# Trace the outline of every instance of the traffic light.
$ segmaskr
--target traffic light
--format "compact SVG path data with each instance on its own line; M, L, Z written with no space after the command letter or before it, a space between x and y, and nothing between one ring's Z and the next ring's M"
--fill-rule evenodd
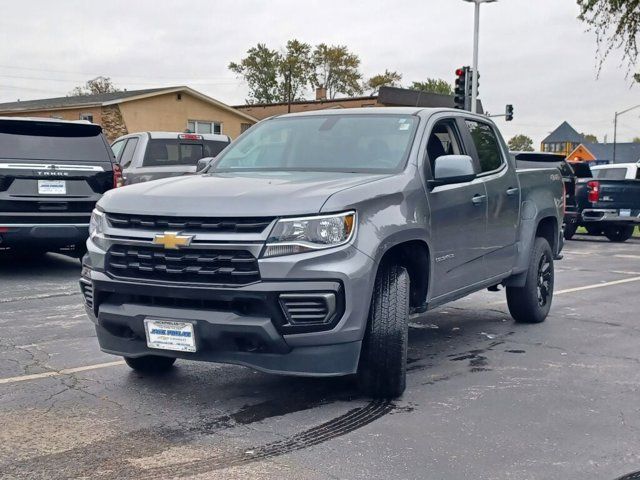
M472 93L473 83L475 75L477 75L477 97L479 98L480 94L479 93L479 82L480 76L479 72L474 71L470 70L469 80L469 84L468 88L469 92L469 97L472 97Z
M456 69L455 73L456 77L454 87L454 108L463 110L467 109L468 88L470 84L469 79L469 67L466 66Z
M505 114L505 120L508 121L512 121L513 119L513 114L514 110L513 109L513 105L509 104L506 105Z

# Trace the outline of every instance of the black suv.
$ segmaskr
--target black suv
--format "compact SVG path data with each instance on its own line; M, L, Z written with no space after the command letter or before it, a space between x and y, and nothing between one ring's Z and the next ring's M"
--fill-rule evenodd
M120 185L121 180L120 172L100 126L86 122L73 122L49 119L0 117L0 249L24 250L30 252L60 251L79 256L84 252L92 210L105 191Z

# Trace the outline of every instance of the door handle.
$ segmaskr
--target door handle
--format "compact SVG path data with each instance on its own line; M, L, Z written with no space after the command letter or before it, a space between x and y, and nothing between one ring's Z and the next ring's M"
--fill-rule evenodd
M512 196L519 192L519 188L515 187L511 187L506 190L506 194L510 196Z
M486 199L486 195L481 195L477 194L472 197L472 203L475 205L479 205L485 202Z

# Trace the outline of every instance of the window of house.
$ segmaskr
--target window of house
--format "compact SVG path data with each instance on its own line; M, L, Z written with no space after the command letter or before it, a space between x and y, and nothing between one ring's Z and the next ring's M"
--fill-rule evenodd
M208 121L192 120L187 121L187 128L191 133L208 134L222 134L222 127L220 122Z
M82 120L88 121L92 123L93 123L93 115L88 113L82 113L79 115L79 119Z
M492 128L488 124L467 120L466 123L468 127L476 149L482 172L489 172L498 169L503 164L503 159L500 146L497 138Z

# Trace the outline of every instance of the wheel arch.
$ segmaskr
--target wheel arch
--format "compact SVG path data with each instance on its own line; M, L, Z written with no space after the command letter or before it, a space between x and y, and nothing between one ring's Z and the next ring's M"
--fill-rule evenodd
M426 304L429 292L430 283L429 281L432 269L431 260L432 259L430 247L426 241L422 239L412 238L389 244L388 248L381 254L377 264L376 277L381 268L391 263L399 265L405 268L409 274L410 284L410 309L418 309Z
M560 229L558 218L554 215L548 214L542 215L534 220L522 220L521 230L520 231L521 239L519 243L518 256L514 268L514 274L505 280L505 286L522 287L525 283L530 258L534 242L536 238L545 238L551 247L554 256L558 255L561 248Z

